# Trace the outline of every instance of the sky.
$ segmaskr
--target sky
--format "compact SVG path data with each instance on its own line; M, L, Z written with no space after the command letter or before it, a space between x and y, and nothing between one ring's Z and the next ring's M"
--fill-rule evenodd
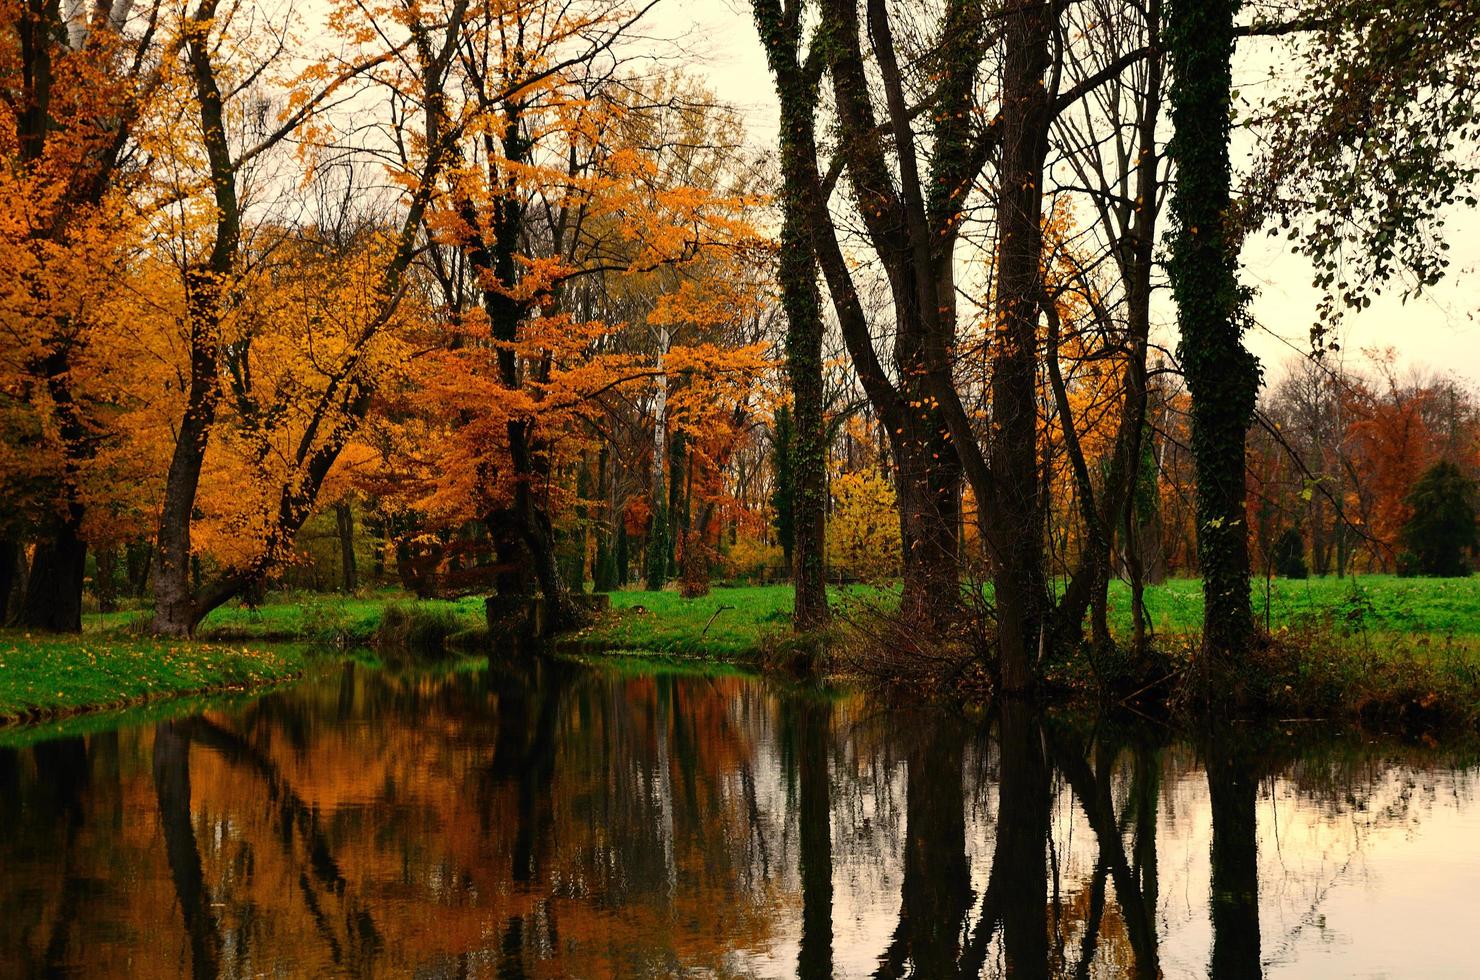
M1446 218L1452 264L1446 280L1422 297L1401 303L1396 292L1376 299L1368 310L1348 314L1338 338L1347 365L1361 367L1364 349L1395 349L1403 371L1450 374L1480 389L1480 213L1457 205ZM687 69L705 79L720 100L736 106L745 118L749 139L761 146L775 141L777 108L770 77L746 0L661 0L651 15L651 32L679 41ZM1245 341L1266 366L1267 378L1276 379L1290 360L1306 352L1319 294L1311 285L1311 266L1302 257L1289 252L1282 238L1251 237L1243 256L1243 281L1258 290L1251 310L1257 326ZM1244 65L1235 64L1236 75L1267 75L1267 65L1246 57ZM1157 318L1170 323L1174 314L1164 297Z

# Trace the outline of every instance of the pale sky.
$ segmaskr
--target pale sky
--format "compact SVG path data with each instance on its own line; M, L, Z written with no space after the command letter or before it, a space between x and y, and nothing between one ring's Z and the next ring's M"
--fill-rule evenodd
M1400 304L1396 293L1376 299L1368 310L1348 314L1340 338L1349 365L1360 366L1363 348L1396 348L1403 367L1452 374L1480 388L1480 214L1458 205L1447 218L1451 263L1448 277L1426 297ZM680 47L688 70L705 79L720 100L736 105L743 112L752 142L773 146L777 112L771 80L746 0L662 0L651 15L654 32L669 38L683 37ZM1260 327L1249 335L1246 342L1265 364L1269 379L1277 378L1292 355L1309 349L1309 332L1319 294L1311 285L1311 270L1304 258L1289 253L1283 240L1259 235L1250 240L1244 254L1244 281L1259 290L1252 311ZM1173 315L1169 303L1161 303L1160 319L1170 322Z

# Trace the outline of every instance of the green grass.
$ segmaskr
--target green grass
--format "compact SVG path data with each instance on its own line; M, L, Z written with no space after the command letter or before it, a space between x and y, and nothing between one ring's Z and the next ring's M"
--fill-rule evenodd
M82 637L42 637L0 631L0 720L64 716L84 711L145 703L170 695L247 689L299 674L307 662L301 649L262 649L264 642L285 640L347 648L373 639L389 606L426 614L444 630L460 624L469 635L483 628L482 598L414 602L393 591L356 597L281 593L259 608L232 606L217 610L201 624L200 642L158 641L133 635L146 614L139 611L87 616ZM1291 712L1323 702L1377 703L1389 688L1419 703L1437 689L1445 702L1480 709L1480 579L1446 580L1364 576L1358 579L1275 580L1270 587L1267 610L1275 644L1301 653L1282 658L1276 672L1295 689ZM623 591L611 595L612 611L565 642L582 653L633 652L666 658L742 662L789 649L792 596L790 585L714 588L709 595L687 601L674 592ZM1202 602L1197 580L1173 580L1147 590L1147 601L1160 646L1171 653L1200 629ZM834 607L845 621L852 606L890 606L895 590L855 586L830 590ZM1112 627L1123 635L1129 631L1129 590L1117 582L1110 593ZM1258 580L1253 587L1254 608L1261 623L1265 614L1265 582Z
M453 615L468 628L484 623L483 598L469 597L456 600L411 600L398 590L356 596L310 593L280 593L271 595L268 603L255 607L235 603L215 609L197 627L197 638L210 641L299 641L339 646L365 645L372 641L388 606L395 604L402 608ZM84 631L141 631L151 616L147 609L103 614L90 614L84 617Z
M1480 576L1461 579L1432 579L1373 575L1342 579L1326 577L1303 580L1275 579L1269 584L1268 619L1270 629L1326 626L1347 631L1368 631L1378 633L1452 635L1458 637L1480 636ZM1147 589L1147 606L1154 627L1161 633L1186 634L1200 631L1203 605L1199 579L1175 579ZM1130 626L1130 590L1123 583L1114 582L1110 594L1112 625L1128 630ZM1266 611L1265 580L1256 578L1251 592L1256 619L1263 625Z
M140 703L173 695L251 688L295 677L303 671L306 661L301 649L267 649L198 642L143 639L119 636L49 637L4 630L0 635L0 720L20 720L63 715Z
M791 585L718 587L705 596L687 600L675 592L626 591L611 593L611 613L570 639L571 644L590 651L630 651L689 657L706 657L722 659L753 659L772 643L790 636L793 595ZM833 605L864 600L892 601L891 593L863 586L829 589Z
M728 658L752 656L789 630L793 595L790 585L714 588L707 596L688 600L673 592L623 591L612 594L612 614L576 637L579 648L651 652L674 655ZM1268 603L1270 629L1329 629L1343 634L1465 640L1480 637L1480 576L1464 579L1402 579L1390 575L1343 579L1273 580ZM1147 589L1146 600L1154 630L1163 637L1183 637L1200 632L1202 612L1201 582L1194 579L1175 579ZM894 591L856 586L831 590L832 603L846 615L849 603L891 604ZM1130 632L1130 590L1124 583L1113 582L1109 597L1112 628L1125 635ZM1251 594L1257 620L1265 623L1265 582L1257 579Z
M233 605L217 609L200 624L197 641L159 640L140 635L148 620L148 610L86 615L83 636L53 636L0 630L0 724L24 720L55 719L152 702L158 699L211 692L242 691L298 676L310 660L301 645L345 649L364 645L374 639L388 608L413 632L430 624L439 630L439 645L456 646L459 635L474 636L483 628L483 601L475 596L455 601L416 601L391 592L358 597L306 594L279 594L260 607Z
M1343 579L1273 580L1268 602L1270 628L1325 625L1340 629L1480 637L1480 575L1466 579L1428 579L1373 575ZM622 591L611 594L616 619L585 635L584 645L689 655L732 656L753 652L764 639L789 630L792 594L790 585L717 587L706 597L686 601L675 592ZM391 602L433 614L450 614L470 628L484 623L481 596L450 600L408 600L401 592L389 591L358 596L279 594L257 609L234 604L212 612L197 631L202 640L323 642L341 646L369 643ZM1174 579L1147 589L1147 605L1155 631L1173 636L1197 632L1201 629L1202 598L1198 579ZM87 631L110 631L147 622L147 610L86 616ZM1130 630L1130 591L1118 580L1110 586L1111 625L1124 632ZM832 590L833 601L890 601L890 590L855 586ZM1263 624L1265 616L1265 581L1257 578L1251 591L1256 618ZM648 614L631 613L640 605Z

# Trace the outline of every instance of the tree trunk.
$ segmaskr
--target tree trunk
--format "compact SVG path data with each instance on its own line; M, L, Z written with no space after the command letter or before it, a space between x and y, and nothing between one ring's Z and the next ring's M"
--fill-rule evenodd
M615 555L616 583L618 587L626 587L631 579L630 558L631 543L626 527L624 516L618 515L617 519L618 523L616 534Z
M999 245L991 389L994 408L989 448L995 507L990 517L994 541L993 570L1003 691L1010 693L1028 690L1032 680L1032 659L1039 646L1047 600L1042 537L1043 515L1038 493L1037 445L1038 323L1043 294L1041 182L1051 110L1043 78L1049 62L1050 12L1048 6L1023 4L1004 17L1003 119L996 208Z
M341 584L343 592L347 594L355 592L358 586L355 547L355 530L352 506L348 501L339 501L334 506L341 556Z
M124 550L127 582L130 596L137 598L143 597L148 591L154 550L148 541L132 541L126 544Z
M24 628L54 632L81 633L81 603L85 573L86 545L78 535L77 528L71 520L63 520L51 538L36 544L26 584L26 592L16 625Z
M597 455L597 498L600 502L596 530L597 539L593 571L593 591L598 593L609 592L617 587L618 579L613 524L615 519L612 501L612 487L609 475L609 448L604 444Z
M117 609L118 583L118 550L116 544L96 550L95 572L93 583L93 592L97 599L100 612L109 613Z
M941 459L938 446L932 453L931 444L912 439L897 439L894 444L897 492L903 550L903 581L899 611L903 621L926 629L926 635L936 635L959 611L960 581L959 558L960 472L953 455Z
M155 611L151 628L156 635L190 636L199 618L190 581L191 527L204 457L219 398L220 325L226 280L235 268L240 230L235 168L226 131L222 97L215 76L208 28L200 24L186 45L198 107L202 137L210 167L216 214L214 241L206 262L187 270L184 281L190 364L186 409L180 424L169 466L156 538ZM201 5L195 14L205 25L214 14L215 3Z
M85 575L86 544L80 537L85 508L79 492L82 464L93 455L93 430L83 418L71 391L71 353L65 346L49 354L40 364L54 409L64 462L64 475L58 488L61 508L50 536L37 543L18 625L40 630L81 632L81 609Z
M191 356L192 376L187 409L181 423L168 471L157 531L154 567L154 590L155 608L151 629L155 634L181 637L190 635L195 627L194 595L190 580L191 524L207 442L215 414L217 400L215 343L206 337L214 332L214 313L211 326L192 324Z
M23 553L20 541L13 536L0 537L0 628L9 624L12 596L23 593L23 587L18 589L23 577L19 571L23 562Z
M822 362L823 323L815 255L808 226L808 158L815 160L815 116L818 75L804 72L799 62L799 20L765 31L764 10L757 7L781 109L780 136L783 220L777 271L787 320L786 369L795 405L789 450L792 536L786 547L792 564L794 597L794 629L804 632L825 625L830 618L826 590L825 545L827 437L824 409Z
M1229 138L1231 98L1231 59L1239 0L1171 0L1166 34L1172 81L1170 92L1174 134L1168 151L1178 166L1172 208L1177 223L1169 267L1181 332L1180 357L1191 397L1192 447L1196 480L1197 547L1205 604L1200 668L1209 698L1219 678L1236 667L1250 647L1254 633L1250 594L1250 562L1246 516L1245 446L1259 381L1258 361L1243 347L1243 293L1238 282L1239 237L1231 222Z

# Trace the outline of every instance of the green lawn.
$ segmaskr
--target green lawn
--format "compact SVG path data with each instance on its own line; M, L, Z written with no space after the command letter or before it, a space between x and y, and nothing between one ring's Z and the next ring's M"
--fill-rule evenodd
M1268 597L1269 626L1273 629L1318 627L1349 633L1466 639L1480 636L1480 576L1464 579L1403 579L1388 575L1343 579L1273 580ZM624 591L611 594L613 614L578 637L582 648L642 651L681 655L742 656L755 653L769 637L784 635L790 624L792 593L790 585L716 588L704 597L686 601L675 592ZM1165 636L1193 634L1201 630L1202 598L1198 579L1176 579L1148 589L1146 599L1154 630ZM833 602L846 619L849 605L874 603L887 606L895 598L892 590L855 586L831 590ZM1116 581L1109 592L1112 628L1127 634L1130 629L1130 589ZM1257 620L1265 622L1265 581L1257 580L1251 593Z
M766 634L789 631L793 595L789 586L758 587L715 588L707 596L684 600L675 592L626 591L611 593L612 613L574 639L588 648L724 658L742 657L754 653Z
M311 593L273 593L264 605L254 607L233 603L214 610L201 623L196 631L200 640L237 641L300 641L344 646L370 643L386 607L392 602L427 610L448 609L472 626L484 622L483 598L469 597L456 600L415 600L398 591L383 591L357 596ZM84 616L84 630L90 632L137 631L149 621L149 610L136 610L102 614L93 613Z
M1462 579L1434 579L1371 575L1345 579L1315 578L1304 580L1275 579L1269 584L1268 617L1270 628L1327 625L1340 629L1387 633L1480 636L1480 575ZM1177 578L1147 590L1147 604L1154 628L1167 633L1187 633L1201 630L1202 601L1200 580ZM1130 628L1130 591L1123 583L1115 582L1111 587L1112 620L1118 627ZM1265 580L1255 580L1251 594L1256 617L1262 625L1266 618Z
M15 720L126 705L179 694L248 688L293 677L303 672L306 661L302 652L293 648L269 650L200 642L142 639L113 635L85 635L81 637L43 636L12 631L0 631L0 720Z
M1391 633L1480 636L1480 575L1465 579L1428 579L1373 575L1343 579L1273 580L1268 598L1269 621L1271 628L1319 625L1341 629ZM601 643L613 648L687 654L734 655L752 651L762 636L789 630L792 594L790 585L717 587L707 596L687 601L674 592L621 591L612 594L613 620L584 635L585 645ZM400 602L426 610L447 609L473 627L483 622L483 604L480 596L451 600L408 600L401 592L390 591L351 597L310 593L272 595L268 603L256 608L233 604L214 611L202 623L197 634L205 641L297 641L360 644L370 641L388 602ZM1147 589L1147 604L1157 633L1188 634L1201 629L1202 598L1198 579L1174 579ZM86 615L84 626L88 632L124 630L147 620L147 610ZM1112 627L1124 631L1130 630L1130 591L1118 580L1109 589ZM853 586L832 589L833 603L891 602L892 590ZM1255 580L1252 596L1256 619L1265 622L1265 582Z

